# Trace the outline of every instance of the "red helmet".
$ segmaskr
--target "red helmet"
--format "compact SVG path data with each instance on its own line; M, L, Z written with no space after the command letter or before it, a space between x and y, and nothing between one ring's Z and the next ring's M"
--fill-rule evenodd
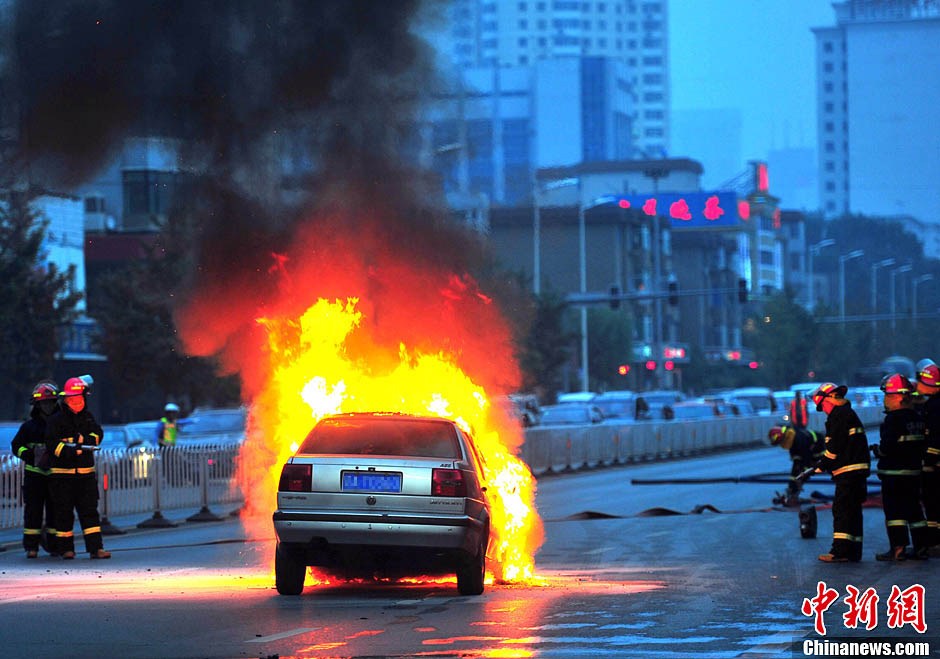
M940 367L931 361L928 363L924 364L918 368L916 379L923 385L931 387L940 387Z
M776 446L783 440L789 428L785 426L774 426L769 430L768 435L771 445Z
M822 411L822 403L825 398L830 397L840 398L844 397L847 392L847 387L844 385L836 385L830 382L826 382L819 387L812 395L812 399L816 406L816 411Z
M55 400L59 392L55 384L50 382L43 381L37 384L32 391L32 402L37 403L44 400Z
M908 378L898 373L894 373L886 376L882 379L881 390L886 394L900 394L909 395L913 392L914 388L912 384Z
M67 379L59 395L65 397L70 396L85 395L87 388L85 381L77 377Z

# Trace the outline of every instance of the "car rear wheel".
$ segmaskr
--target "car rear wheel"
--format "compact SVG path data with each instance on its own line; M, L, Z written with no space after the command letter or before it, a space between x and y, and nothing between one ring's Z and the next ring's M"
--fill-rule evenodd
M487 540L485 536L479 548L476 556L461 564L456 571L457 585L458 591L460 595L470 596L483 594L484 588L484 584L486 565L486 554Z
M275 556L275 578L277 592L282 595L300 595L303 590L306 571L306 565L299 557L299 553L283 547L278 543Z

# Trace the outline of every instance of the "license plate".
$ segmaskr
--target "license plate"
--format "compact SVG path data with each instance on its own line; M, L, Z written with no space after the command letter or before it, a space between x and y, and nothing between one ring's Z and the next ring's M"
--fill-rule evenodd
M342 474L342 490L347 491L392 492L401 492L401 487L402 475L398 473L364 472L354 472L344 471Z

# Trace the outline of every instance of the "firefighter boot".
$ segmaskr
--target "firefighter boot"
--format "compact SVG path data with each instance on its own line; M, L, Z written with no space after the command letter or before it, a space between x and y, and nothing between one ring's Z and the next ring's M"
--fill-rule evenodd
M102 548L100 548L93 552L90 553L90 559L108 559L111 557L111 553Z
M885 552L874 554L877 561L886 561L901 562L907 560L906 550L906 546L896 546Z

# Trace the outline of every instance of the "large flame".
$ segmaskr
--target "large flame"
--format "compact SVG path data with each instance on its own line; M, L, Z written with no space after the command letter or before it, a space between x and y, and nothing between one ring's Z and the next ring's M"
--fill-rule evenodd
M492 400L513 390L519 380L509 327L496 305L467 273L467 241L445 225L431 224L419 230L392 214L373 208L363 214L347 210L341 217L324 217L301 224L290 237L290 248L261 259L256 253L249 262L210 262L199 287L177 317L177 322L189 354L219 354L225 367L241 376L243 395L250 406L247 438L239 456L238 481L246 502L242 517L251 538L271 538L278 477L282 465L320 417L334 412L392 411L450 417L472 433L487 466L492 529L498 539L496 580L525 581L533 578L534 555L542 539L542 526L534 507L535 484L529 468L514 455L524 439L521 425ZM273 558L273 545L268 545L265 560Z
M267 330L271 377L252 406L253 421L267 431L252 434L243 451L237 480L251 495L252 504L269 511L274 509L280 468L320 417L337 412L394 411L451 418L472 434L488 468L492 522L498 538L496 557L499 570L495 578L505 581L524 581L534 577L533 553L540 540L540 526L533 506L534 480L528 467L511 453L501 438L501 433L513 432L512 423L491 406L486 392L456 365L454 356L442 351L429 355L400 343L395 355L363 336L363 316L356 298L341 300L319 299L298 318L268 317L257 320ZM257 525L252 532L259 535L270 531L270 520L251 517Z

